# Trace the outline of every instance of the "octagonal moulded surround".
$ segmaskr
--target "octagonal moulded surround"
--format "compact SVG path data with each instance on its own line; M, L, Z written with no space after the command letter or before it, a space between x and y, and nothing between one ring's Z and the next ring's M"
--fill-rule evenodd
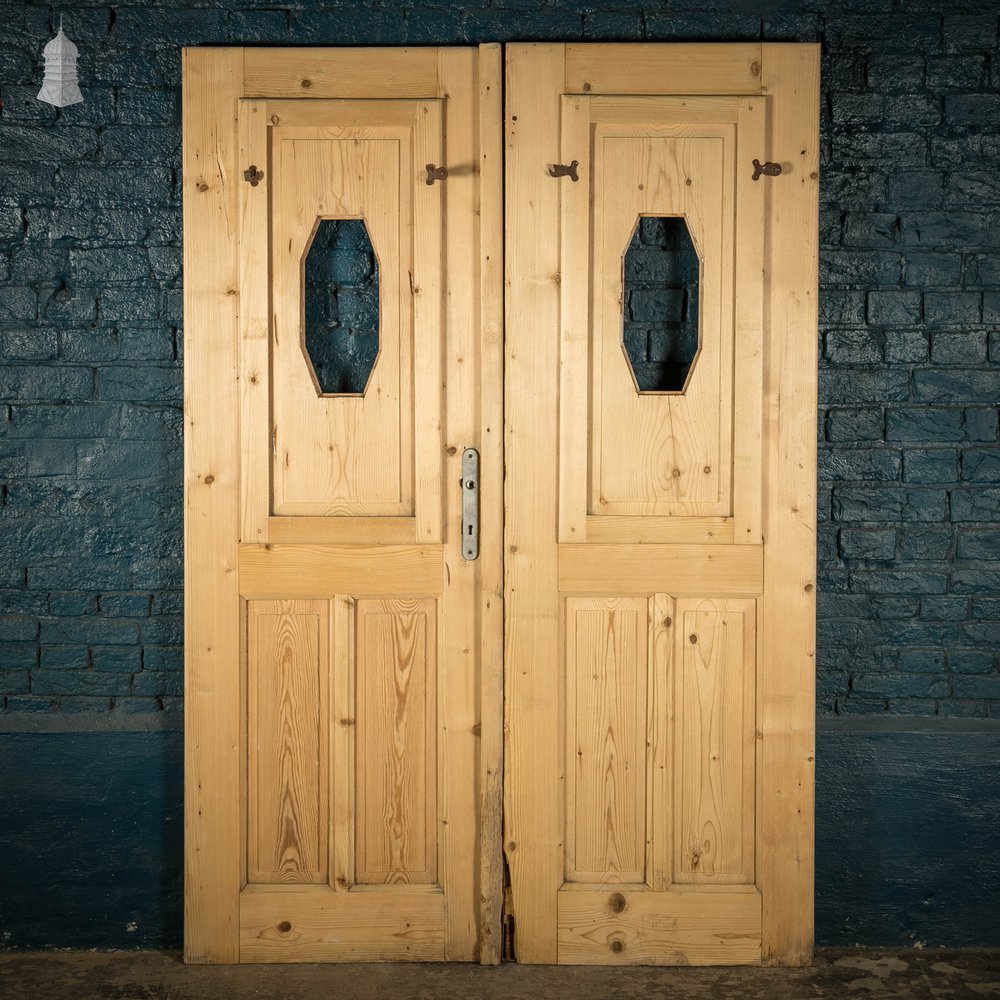
M365 395L380 353L380 272L379 259L364 219L356 217L324 217L317 219L302 256L302 348L319 395L336 396Z
M622 348L637 392L641 394L683 393L690 382L702 345L699 317L699 290L703 259L686 217L681 215L639 215L622 255Z

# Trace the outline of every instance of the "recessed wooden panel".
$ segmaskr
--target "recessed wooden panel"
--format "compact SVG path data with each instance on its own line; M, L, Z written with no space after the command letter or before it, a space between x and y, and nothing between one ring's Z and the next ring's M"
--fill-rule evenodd
M567 711L566 779L567 799L567 880L581 882L642 882L645 877L646 812L646 698L648 642L647 601L641 598L566 599L566 689Z
M561 106L562 161L580 160L580 183L563 189L561 199L561 296L559 541L692 541L677 534L681 523L703 522L711 539L758 545L761 539L761 407L763 207L765 188L737 166L764 145L765 99L725 97L601 96L596 90L592 96L562 95ZM700 346L683 385L660 382L658 390L638 392L632 372L622 372L623 353L640 362L646 376L671 362L670 323L679 319L693 345L695 316L677 289L657 289L665 271L652 252L658 221L688 229L700 264L698 335ZM642 254L626 252L630 237L642 241Z
M328 869L328 604L324 601L250 601L247 608L248 874L249 883L309 883L326 881Z
M678 746L675 756L675 880L681 882L752 882L754 833L755 667L756 651L755 604L754 600L684 599L677 601L678 635L676 709Z
M592 419L590 510L593 514L731 515L731 443L733 319L732 298L733 220L733 126L599 125L594 126L594 283ZM699 335L700 348L682 392L639 392L621 346L626 310L630 336L635 330L633 320L643 318L641 298L624 299L623 260L635 229L653 218L682 218L701 261Z
M358 600L357 605L356 647L357 653L356 838L356 882L361 884L434 883L437 876L436 810L436 675L437 671L436 602L432 600Z

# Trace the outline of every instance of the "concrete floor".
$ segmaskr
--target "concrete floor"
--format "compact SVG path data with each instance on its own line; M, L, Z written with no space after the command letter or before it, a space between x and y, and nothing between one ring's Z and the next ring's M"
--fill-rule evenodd
M960 1000L964 998L1000 998L1000 952L947 951L850 951L822 949L810 969L748 969L528 967L510 964L495 968L455 965L333 965L202 967L184 966L176 952L28 953L0 955L0 996L5 1000L251 1000L383 1000L666 1000L814 1000L855 997L879 1000Z

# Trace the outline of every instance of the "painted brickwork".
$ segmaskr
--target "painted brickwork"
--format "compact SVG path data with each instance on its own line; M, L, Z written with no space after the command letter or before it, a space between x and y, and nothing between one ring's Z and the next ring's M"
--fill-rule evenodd
M759 7L735 0L640 8L624 0L584 4L511 0L464 12L458 5L358 9L358 4L269 6L168 4L74 7L66 28L79 45L85 104L59 112L36 101L41 47L53 28L53 10L41 4L0 5L0 77L5 108L0 116L0 343L5 364L0 385L0 688L4 711L176 711L181 688L181 357L178 46L203 43L446 43L504 39L822 39L825 45L823 138L820 606L819 711L826 713L987 715L1000 697L995 649L1000 643L1000 472L996 407L1000 389L1000 67L996 9L983 14L983 4L859 2Z
M821 321L819 711L836 713L986 716L1000 708L996 653L1000 640L1000 460L996 403L1000 400L1000 133L1000 55L997 51L996 12L961 15L950 5L929 13L887 17L827 19L821 254Z

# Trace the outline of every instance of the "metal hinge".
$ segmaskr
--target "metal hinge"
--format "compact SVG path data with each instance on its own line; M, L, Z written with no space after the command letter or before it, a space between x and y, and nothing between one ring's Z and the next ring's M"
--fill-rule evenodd
M426 165L426 184L429 186L433 185L435 181L439 180L443 181L447 179L449 170L445 167L438 167L432 163Z
M766 162L762 164L756 157L752 162L754 171L751 179L755 181L759 179L761 175L770 176L779 176L782 172L782 167L780 163L770 162Z
M572 182L577 182L579 178L577 171L579 161L574 159L570 164L550 164L548 172L551 177L557 178L566 176L570 177Z

